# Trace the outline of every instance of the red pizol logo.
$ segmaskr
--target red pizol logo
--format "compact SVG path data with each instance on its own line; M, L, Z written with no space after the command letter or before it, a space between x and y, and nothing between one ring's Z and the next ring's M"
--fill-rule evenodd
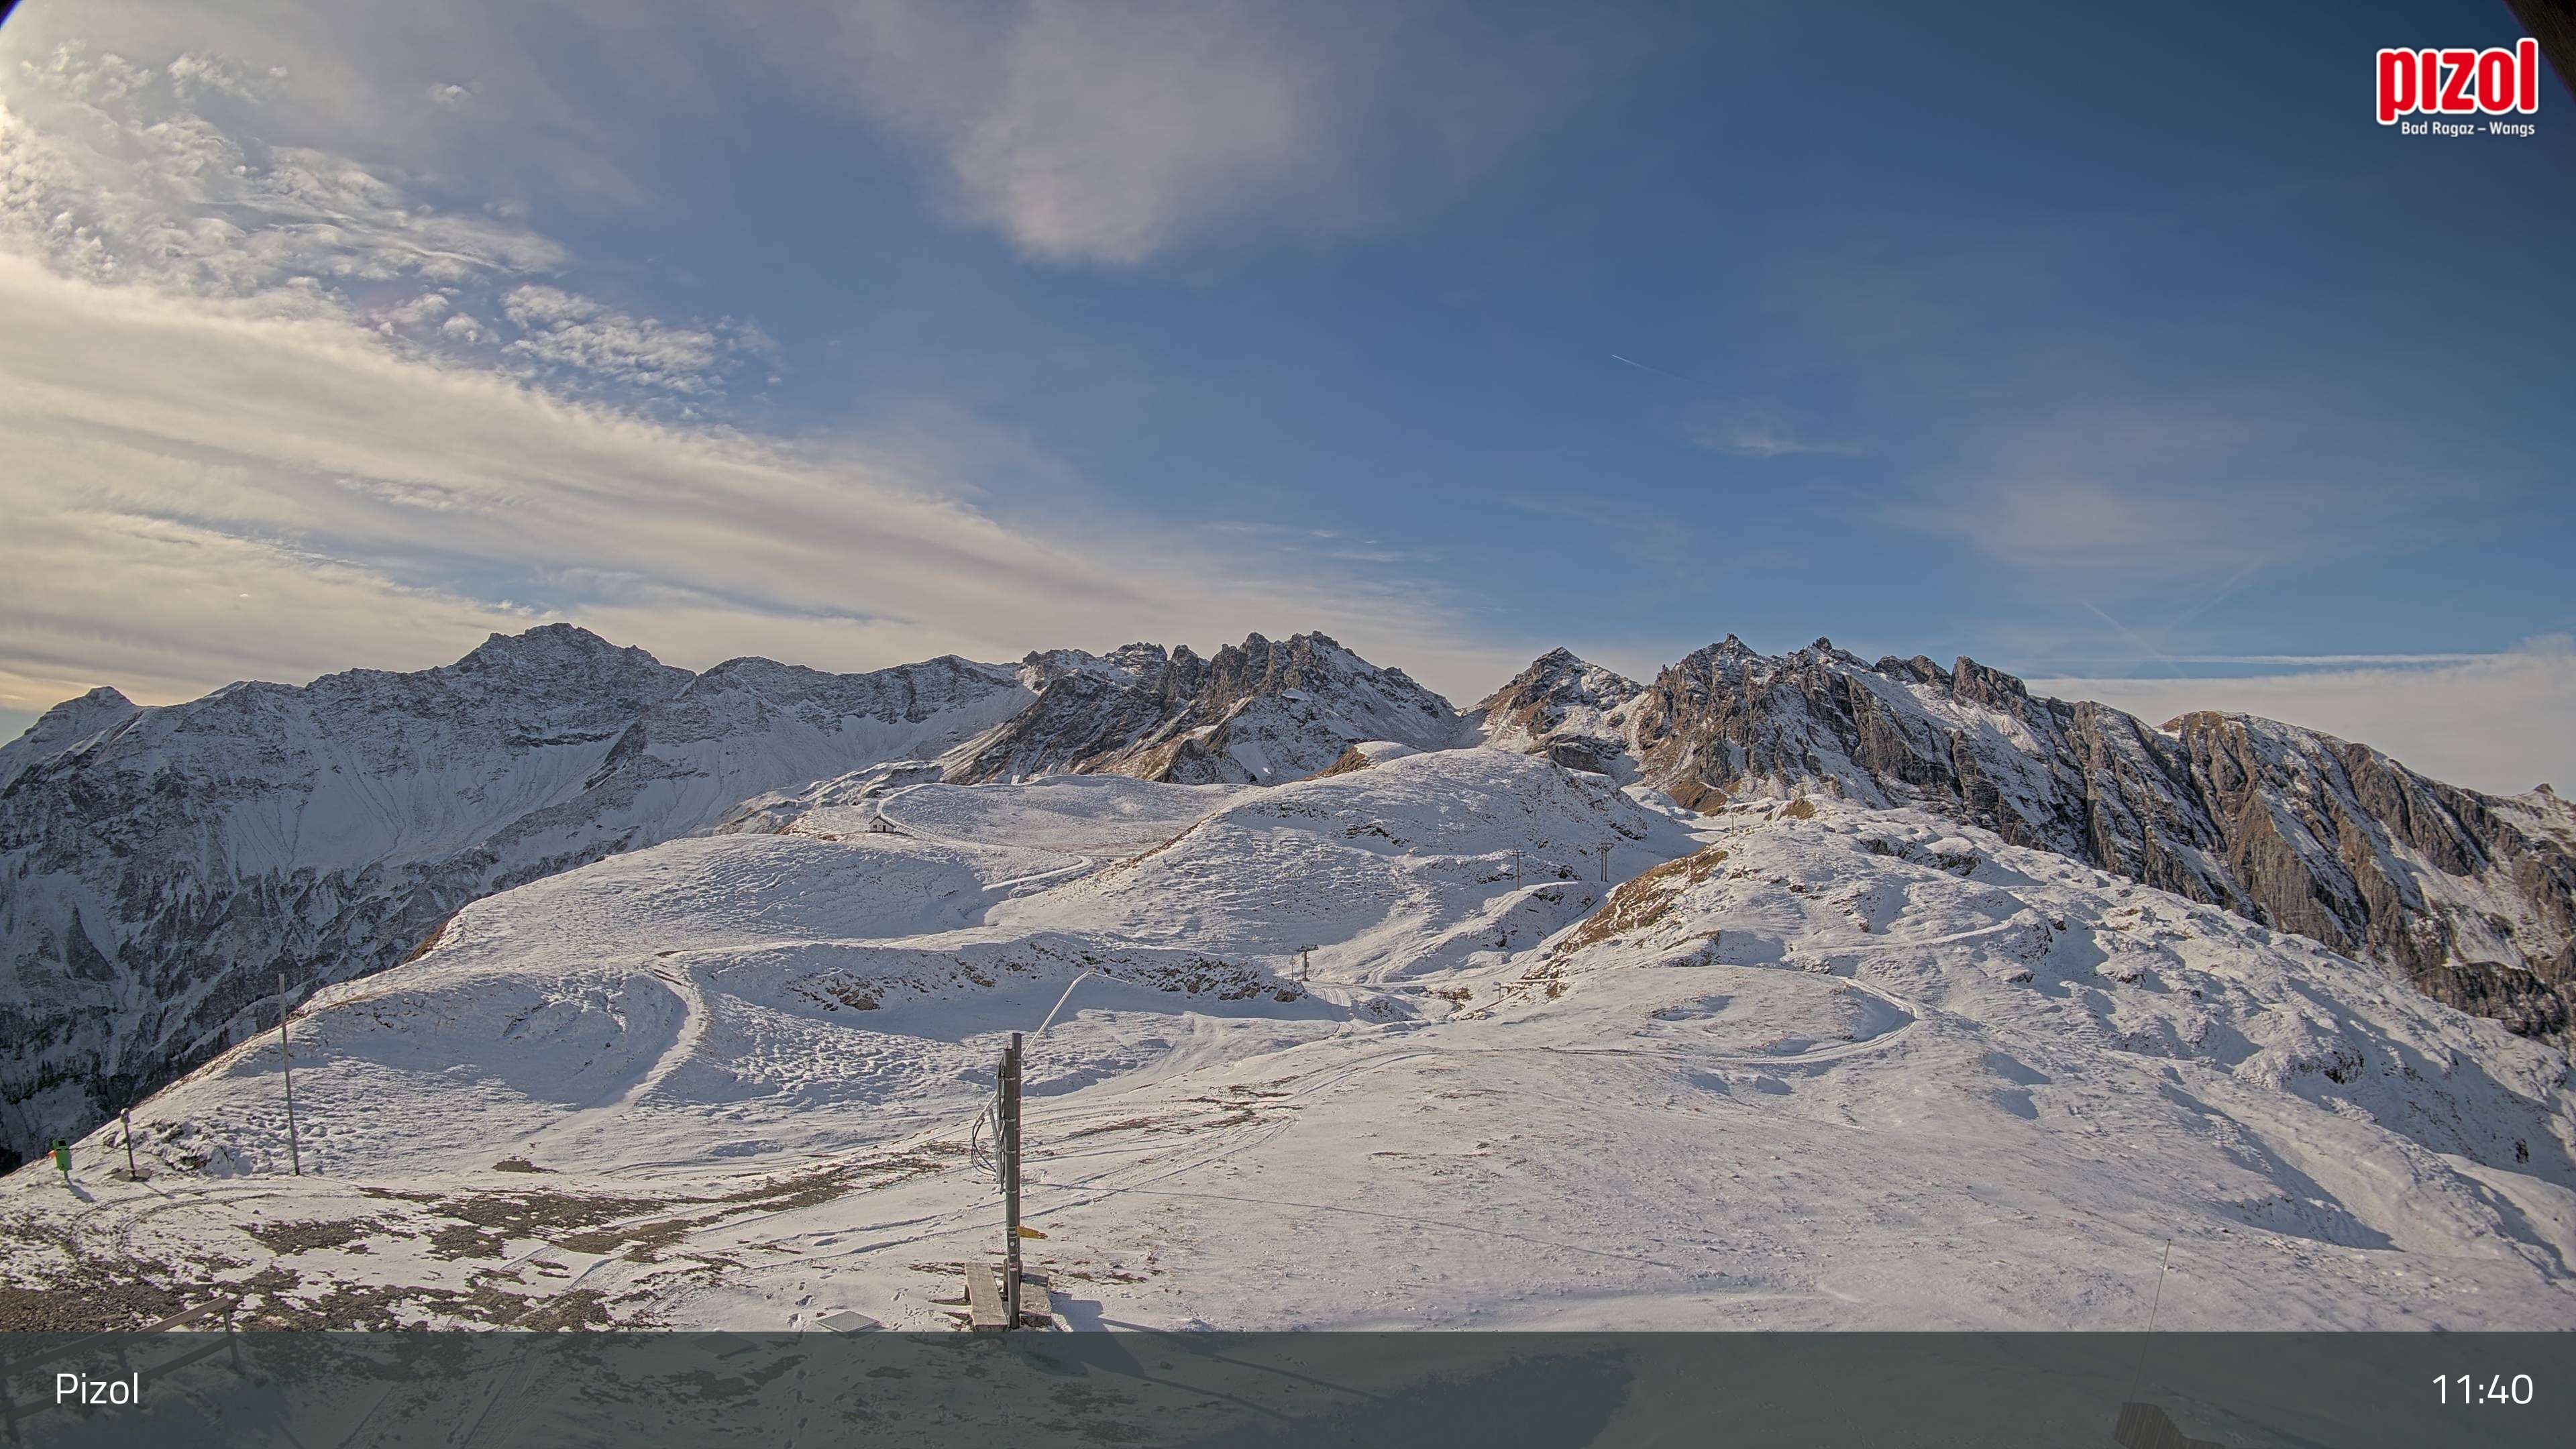
M2525 37L2511 49L2382 49L2377 52L2376 118L2381 125L2396 124L2401 116L2416 112L2451 115L2536 113L2539 90L2537 41Z

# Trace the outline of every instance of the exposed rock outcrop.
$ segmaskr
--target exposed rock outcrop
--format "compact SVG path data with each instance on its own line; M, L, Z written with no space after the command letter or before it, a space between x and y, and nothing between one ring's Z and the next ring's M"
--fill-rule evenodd
M967 746L948 762L947 779L965 784L1049 773L1113 773L1175 783L1274 783L1312 775L1359 741L1383 739L1434 749L1461 742L1461 722L1448 703L1396 669L1375 667L1325 635L1309 633L1274 642L1257 633L1204 659L1189 649L1136 644L1104 657L1065 651L1029 655L1022 668L1038 699L1009 722Z
M1822 641L1782 657L1763 656L1731 636L1632 686L1557 650L1479 708L1488 742L1644 781L1702 810L1742 795L1824 791L1875 806L1916 805L2304 936L2396 971L2433 997L2539 1037L2567 1037L2576 1000L2576 811L2547 790L2502 799L2428 780L2370 747L2247 715L2189 714L2160 729L2110 706L2033 696L2018 679L1963 657L1946 669L1924 657L1865 662Z

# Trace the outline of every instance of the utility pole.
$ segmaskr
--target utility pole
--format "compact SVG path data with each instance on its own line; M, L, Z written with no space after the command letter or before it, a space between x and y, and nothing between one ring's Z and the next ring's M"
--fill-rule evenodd
M134 1150L134 1134L129 1107L121 1109L120 1116L123 1128L125 1145L129 1163L129 1181L140 1181L139 1172L137 1168Z
M1022 1274L1021 1233L1021 1102L1022 1034L1014 1031L1002 1063L1000 1090L1000 1148L1005 1200L1005 1257L1001 1297L1005 1323L1016 1328L1020 1321L1020 1291Z
M279 974L281 1062L292 1174L300 1177L300 1157L292 1099L291 1058L287 1019L289 1007L287 976L282 969Z

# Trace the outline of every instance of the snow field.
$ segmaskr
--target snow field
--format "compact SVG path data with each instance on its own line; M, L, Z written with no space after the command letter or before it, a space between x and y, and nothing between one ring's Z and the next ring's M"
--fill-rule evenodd
M1928 816L1816 800L1799 819L1770 801L1685 820L1593 777L1496 750L1450 750L1266 789L1085 783L891 789L776 814L786 833L707 836L629 854L476 903L417 962L325 992L296 1018L298 1114L314 1179L284 1179L273 1040L214 1062L136 1114L164 1175L143 1186L105 1182L114 1128L81 1144L85 1206L32 1169L9 1180L5 1210L95 1234L139 1262L290 1268L277 1312L389 1288L413 1321L498 1321L452 1299L479 1264L540 1304L590 1292L614 1322L797 1328L842 1307L903 1327L945 1327L953 1264L997 1249L999 1205L963 1150L1000 1042L1074 992L1030 1054L1028 1214L1068 1326L2140 1327L2169 1241L2160 1324L2173 1327L2566 1327L2576 1312L2576 1113L2564 1055L2447 1009L2313 944ZM362 1244L267 1252L246 1232L258 1222L363 1222ZM471 1218L501 1221L453 1259L427 1247ZM1594 880L1606 842L1617 892Z

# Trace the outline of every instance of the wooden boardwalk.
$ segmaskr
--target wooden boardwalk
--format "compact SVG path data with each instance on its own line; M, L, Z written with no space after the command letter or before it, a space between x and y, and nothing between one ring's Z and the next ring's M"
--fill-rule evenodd
M966 1276L970 1328L978 1332L991 1332L1013 1327L1052 1327L1052 1313L1047 1274L1040 1270L1023 1270L1016 1323L1006 1314L1002 1300L1002 1271L996 1264L968 1264Z

